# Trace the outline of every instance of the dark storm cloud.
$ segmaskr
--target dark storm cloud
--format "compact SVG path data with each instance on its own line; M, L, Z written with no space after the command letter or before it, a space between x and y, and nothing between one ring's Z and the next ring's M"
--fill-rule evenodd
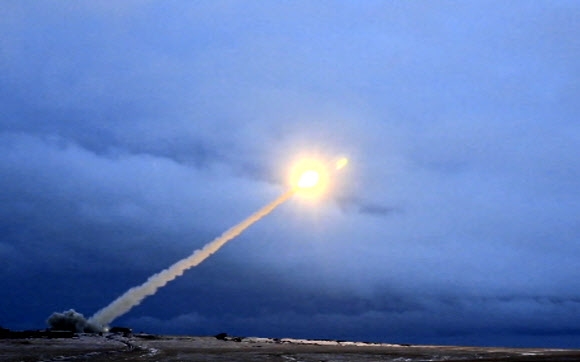
M554 308L551 313L555 318L548 323L541 314L530 318L530 313L547 309L533 298L514 298L509 301L488 299L457 297L451 300L447 297L432 296L419 298L415 300L393 295L383 300L387 305L381 305L381 299L349 298L332 302L332 298L312 301L319 306L313 311L304 310L302 297L290 293L281 295L289 301L283 310L262 310L251 313L240 313L236 311L234 303L229 304L222 319L214 313L197 312L188 314L178 314L163 320L148 317L128 319L130 324L143 328L149 327L173 333L189 333L200 330L208 334L216 333L218 328L234 334L242 333L260 336L281 336L381 341L386 340L404 343L414 339L418 343L435 343L453 338L466 341L475 336L485 337L488 345L501 345L506 337L513 334L530 336L539 345L544 345L541 339L551 336L578 335L577 318L567 319L568 313L578 309L578 304L563 313ZM344 305L361 305L360 309L343 309ZM394 303L399 304L397 308L392 309L387 306ZM319 326L316 331L312 331L311 325ZM405 303L405 298L410 307L401 308Z
M382 205L378 203L374 202L364 201L351 196L352 197L346 197L340 198L336 201L342 209L347 212L351 212L353 211L358 213L382 217L389 216L403 212L402 209L398 207Z
M166 288L122 320L153 332L230 333L414 342L574 346L578 322L578 209L580 129L577 124L579 89L578 5L574 2L504 4L500 2L447 3L315 2L277 3L216 1L189 3L90 3L12 2L0 8L0 201L0 286L6 292L0 302L0 325L34 329L53 312L74 308L88 316L131 287L188 254L284 191L288 168L296 154L318 155L330 160L346 155L352 161L334 180L328 196L315 203L293 199L205 263Z
M366 205L362 205L359 209L361 213L363 213L372 215L385 216L394 213L398 211L396 208L392 208L376 204L364 204Z

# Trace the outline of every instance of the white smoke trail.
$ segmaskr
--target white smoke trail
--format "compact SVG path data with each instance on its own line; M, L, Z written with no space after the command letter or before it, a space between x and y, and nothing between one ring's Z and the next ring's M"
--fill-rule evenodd
M187 270L198 265L222 247L225 243L239 235L250 226L268 214L294 194L296 190L290 190L278 198L235 226L231 228L215 239L206 245L201 249L197 250L190 256L177 262L168 268L152 276L143 284L130 289L107 306L96 313L89 320L90 323L104 327L109 325L112 321L131 310L134 307L138 305L148 296L155 294L157 290L184 273Z

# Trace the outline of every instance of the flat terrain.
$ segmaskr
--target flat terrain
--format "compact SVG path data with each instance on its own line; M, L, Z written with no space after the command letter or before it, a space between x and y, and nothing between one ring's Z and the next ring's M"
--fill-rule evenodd
M383 344L285 339L249 338L228 338L221 340L211 337L195 337L140 335L125 337L118 335L108 334L104 336L92 335L83 335L73 338L52 339L44 338L18 339L0 339L0 361L158 361L277 361L281 362L360 361L546 361L580 361L580 350L530 349L492 348L439 346L410 346Z

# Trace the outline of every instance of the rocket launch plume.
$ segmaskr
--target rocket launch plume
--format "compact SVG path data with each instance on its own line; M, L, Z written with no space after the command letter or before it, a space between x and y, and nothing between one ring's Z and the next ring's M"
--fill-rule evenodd
M188 257L177 262L168 268L152 276L143 284L130 289L104 308L99 311L89 319L89 323L103 327L108 326L112 321L131 310L134 307L138 305L148 296L155 294L159 288L163 287L169 282L180 276L187 270L198 265L222 247L225 243L239 235L250 226L268 214L281 204L291 197L296 191L296 189L291 189L243 221L231 228L215 239Z

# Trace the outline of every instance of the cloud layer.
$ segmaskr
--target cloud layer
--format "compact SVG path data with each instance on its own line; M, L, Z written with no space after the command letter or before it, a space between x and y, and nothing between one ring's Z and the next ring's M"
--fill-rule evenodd
M129 288L192 252L285 191L288 167L298 155L316 155L330 160L346 154L352 161L323 198L314 202L294 198L193 271L185 275L120 321L152 332L249 334L427 343L578 346L580 224L577 220L580 183L580 129L578 122L580 36L578 3L568 1L538 2L401 3L333 1L270 3L248 1L83 3L19 2L7 3L0 11L0 73L0 284L4 296L0 301L0 325L12 328L37 328L53 312L73 308L89 316Z

